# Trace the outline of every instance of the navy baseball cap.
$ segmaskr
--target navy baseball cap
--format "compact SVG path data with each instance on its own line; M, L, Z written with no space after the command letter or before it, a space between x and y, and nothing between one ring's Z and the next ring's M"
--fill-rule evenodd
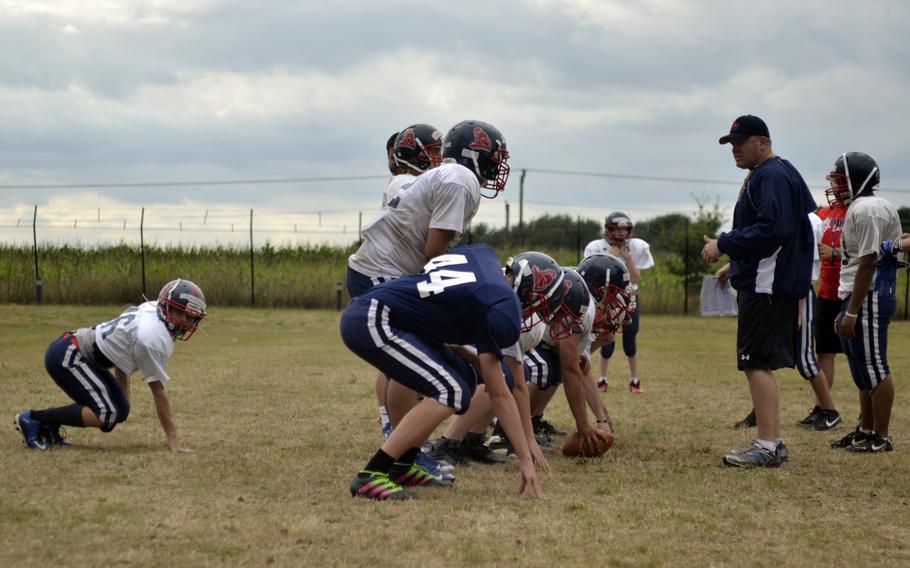
M752 115L743 115L736 119L731 126L729 134L720 138L719 143L723 145L735 141L741 141L756 135L761 136L770 137L769 129L764 121L759 117Z

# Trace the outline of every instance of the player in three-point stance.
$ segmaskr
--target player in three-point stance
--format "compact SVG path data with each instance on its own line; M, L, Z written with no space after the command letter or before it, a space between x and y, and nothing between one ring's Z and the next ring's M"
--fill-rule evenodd
M165 432L169 449L174 452L189 452L181 444L172 416L165 386L170 380L166 367L177 339L188 340L206 314L206 300L200 288L190 281L179 279L170 282L163 287L156 301L149 301L126 310L117 318L92 327L68 331L49 345L45 357L45 368L56 383L75 403L65 406L23 412L16 416L15 425L22 435L27 446L32 449L45 450L54 445L71 445L61 432L61 426L98 428L104 432L109 432L126 420L130 411L129 392L129 378L137 369L143 374L153 396L160 422Z

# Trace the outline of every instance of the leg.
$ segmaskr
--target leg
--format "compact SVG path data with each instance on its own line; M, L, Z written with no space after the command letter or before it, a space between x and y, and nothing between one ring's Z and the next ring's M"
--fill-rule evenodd
M835 368L835 353L818 353L817 358L820 366L826 378L828 388L829 392L833 388Z
M870 393L873 422L873 430L882 436L888 436L891 413L894 399L895 392L893 378L889 375Z
M761 440L772 441L780 439L779 399L779 389L772 372L766 369L745 369L745 373L749 383L750 392L755 410L757 422L757 438Z

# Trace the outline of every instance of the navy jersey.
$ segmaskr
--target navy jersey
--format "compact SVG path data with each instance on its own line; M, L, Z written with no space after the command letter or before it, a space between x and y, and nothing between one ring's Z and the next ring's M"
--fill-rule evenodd
M796 298L805 298L810 286L813 261L814 237L808 214L817 207L805 182L794 166L784 159L775 156L764 161L752 171L744 184L734 210L733 229L718 238L718 248L731 258L731 283L735 289Z
M360 298L378 300L390 308L392 323L436 342L464 345L475 344L479 352L496 353L501 359L501 350L517 342L519 337L521 324L521 310L517 296L505 279L495 252L488 245L476 244L453 248L447 253L430 260L421 273L402 277L375 287L364 294Z

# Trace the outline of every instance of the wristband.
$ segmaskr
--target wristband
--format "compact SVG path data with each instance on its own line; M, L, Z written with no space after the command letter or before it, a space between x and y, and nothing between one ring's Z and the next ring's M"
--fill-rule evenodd
M854 319L858 317L858 314L855 314L845 311L845 317L849 317L854 318Z

